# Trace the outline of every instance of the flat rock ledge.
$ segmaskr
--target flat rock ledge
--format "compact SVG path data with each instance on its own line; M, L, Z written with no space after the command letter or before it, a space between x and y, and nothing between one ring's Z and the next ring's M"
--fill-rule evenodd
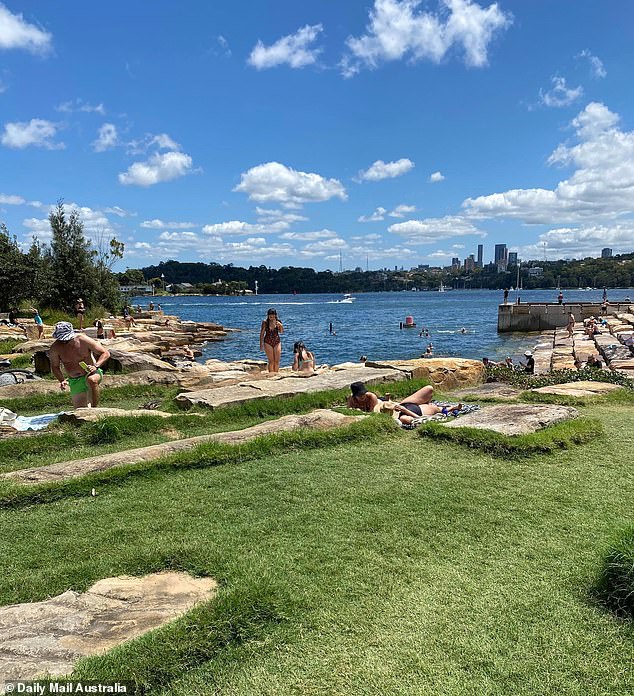
M223 432L177 440L156 445L38 467L14 471L2 475L2 478L14 480L27 484L34 484L66 480L120 466L153 460L209 442L217 442L234 445L241 444L260 436L301 429L324 430L348 425L364 418L366 416L348 416L326 409L319 409L304 415L289 415L237 431Z
M533 389L530 391L542 394L550 394L577 397L584 397L601 396L623 388L619 385L615 384L590 381L579 381L542 387Z
M481 410L466 414L451 422L443 425L449 428L467 427L491 431L506 435L520 435L533 433L554 424L578 417L578 410L572 407L554 405L502 404L483 408Z
M420 358L408 360L366 361L366 366L374 368L390 368L404 372L411 379L428 379L433 386L445 391L480 384L485 380L485 367L480 361L460 358Z
M116 408L97 407L93 408L79 408L59 414L59 421L74 423L95 422L104 418L112 416L120 417L127 416L138 417L152 415L167 418L171 417L175 414L157 410L143 409L128 410Z
M518 398L523 391L515 388L503 383L497 382L491 382L450 392L453 399L469 399L476 400L479 398L493 398L501 400L514 400Z
M240 404L255 400L271 398L287 398L297 395L346 388L353 382L361 381L368 385L409 379L410 375L404 371L388 367L382 369L369 368L359 364L343 369L333 369L311 376L301 376L292 373L282 374L264 379L243 381L234 386L210 388L178 394L176 401L182 408L189 408L195 405L203 406L211 409Z
M46 676L61 676L70 673L80 658L102 654L124 642L138 637L171 621L186 612L199 602L210 600L216 595L217 583L211 578L194 578L185 573L165 572L140 577L122 576L100 580L82 594L71 590L44 601L0 607L0 690L2 680L29 680Z

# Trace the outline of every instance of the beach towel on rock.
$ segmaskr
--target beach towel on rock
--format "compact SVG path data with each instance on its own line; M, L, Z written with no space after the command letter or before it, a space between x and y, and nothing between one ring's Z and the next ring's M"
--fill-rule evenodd
M402 423L397 417L396 411L393 418L399 427L410 430L416 428L418 425L432 421L443 421L450 417L455 417L479 410L480 406L476 404L463 404L463 408L458 411L448 413L448 414L441 413L423 416L413 419L411 423ZM434 401L432 403L441 408L451 407L456 405L455 403L447 402Z
M44 429L52 422L57 419L60 414L56 413L54 414L45 414L27 417L25 416L17 416L12 422L8 423L14 429L21 432L31 430L35 431Z

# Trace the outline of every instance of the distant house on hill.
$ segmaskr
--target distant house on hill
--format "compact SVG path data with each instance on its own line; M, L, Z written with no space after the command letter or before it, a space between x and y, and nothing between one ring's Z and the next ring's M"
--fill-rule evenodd
M153 287L148 284L128 284L126 285L120 285L119 289L121 293L129 295L138 295L153 294Z

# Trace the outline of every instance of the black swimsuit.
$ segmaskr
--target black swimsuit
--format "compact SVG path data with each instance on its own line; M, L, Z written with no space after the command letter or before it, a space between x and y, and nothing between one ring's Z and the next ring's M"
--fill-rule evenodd
M405 402L400 405L412 412L417 414L418 416L422 416L422 410L419 404L409 402Z

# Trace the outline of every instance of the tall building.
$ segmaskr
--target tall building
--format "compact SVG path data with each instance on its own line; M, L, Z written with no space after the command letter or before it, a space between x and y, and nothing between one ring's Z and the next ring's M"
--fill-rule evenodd
M604 258L608 258L612 257L613 253L613 252L612 248L607 248L607 247L602 249L601 253L601 257Z
M517 265L518 257L518 252L509 252L508 255L508 266L515 266Z
M473 271L475 267L475 259L473 254L470 254L468 258L464 260L464 270L468 272Z
M457 269L460 267L460 258L458 257L453 257L452 260L452 268Z
M496 244L494 252L494 262L497 267L498 271L505 271L507 267L508 263L508 253L506 244Z
M483 244L478 244L477 249L477 268L483 268Z

